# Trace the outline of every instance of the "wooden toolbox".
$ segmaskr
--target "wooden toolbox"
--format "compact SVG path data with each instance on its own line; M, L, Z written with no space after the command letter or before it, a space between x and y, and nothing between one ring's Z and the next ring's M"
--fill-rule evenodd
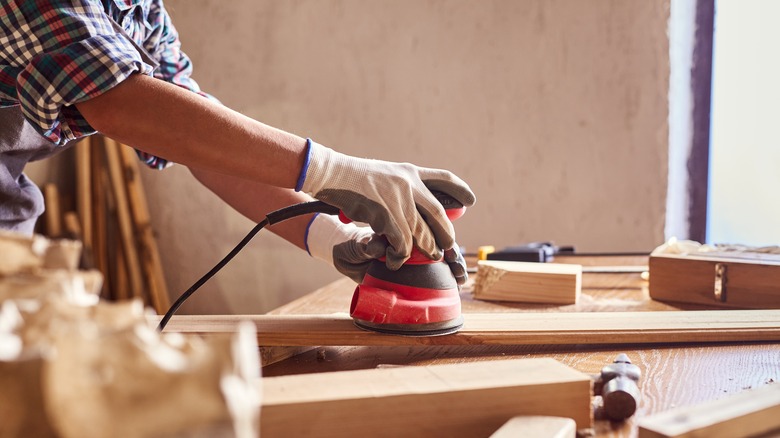
M649 262L650 281L649 288L650 297L655 300L705 305L721 308L734 308L757 309L780 308L780 255L759 253L716 253L689 255L672 255L668 254L651 256Z

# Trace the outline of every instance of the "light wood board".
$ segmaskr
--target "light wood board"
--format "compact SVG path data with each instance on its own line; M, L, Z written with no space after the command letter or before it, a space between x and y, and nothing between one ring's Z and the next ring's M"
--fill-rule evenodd
M674 409L644 418L639 423L639 438L677 438L688 437L733 438L756 436L780 429L780 384L774 383L702 404Z
M474 287L474 298L482 300L489 300L534 303L563 304L575 304L581 292L582 278L582 266L573 264L540 263L507 261L479 260L478 265L478 272Z
M552 359L516 359L440 365L404 367L322 373L265 378L261 380L263 396L261 411L261 437L305 436L310 437L428 437L433 436L464 437L487 436L511 418L520 415L566 416L573 419L580 428L590 427L590 377Z
M248 320L254 323L258 332L258 344L262 346L374 346L417 345L512 345L535 344L630 344L780 341L780 310L713 310L707 311L603 312L539 313L482 313L464 314L465 324L457 334L429 337L415 337L380 334L357 329L347 314L319 315L179 315L172 317L165 331L202 334L232 332L240 320ZM158 324L160 317L150 315L150 323Z
M514 438L523 437L546 438L575 438L576 434L576 425L575 421L569 418L548 416L519 416L513 418L502 426L502 427L490 436L490 438Z

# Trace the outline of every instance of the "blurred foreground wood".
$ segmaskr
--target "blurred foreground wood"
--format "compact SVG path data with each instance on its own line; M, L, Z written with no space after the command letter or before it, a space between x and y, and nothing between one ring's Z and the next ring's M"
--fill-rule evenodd
M152 230L148 208L140 178L138 160L134 150L111 139L95 134L78 142L75 146L75 182L72 196L63 196L64 189L50 184L44 188L47 211L43 218L44 224L43 233L51 238L67 238L81 241L85 247L81 267L98 269L105 277L101 297L110 300L122 300L137 297L160 314L168 310L170 302L156 240ZM73 205L66 205L65 199L74 200Z

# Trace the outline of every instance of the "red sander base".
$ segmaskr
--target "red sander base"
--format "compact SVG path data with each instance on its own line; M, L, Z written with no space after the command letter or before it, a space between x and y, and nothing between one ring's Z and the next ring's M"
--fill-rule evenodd
M431 336L455 333L462 327L461 302L457 284L447 263L441 260L433 261L414 251L412 257L398 271L391 271L386 266L384 260L376 260L371 264L363 281L354 291L350 311L350 315L358 327L377 332L410 336Z

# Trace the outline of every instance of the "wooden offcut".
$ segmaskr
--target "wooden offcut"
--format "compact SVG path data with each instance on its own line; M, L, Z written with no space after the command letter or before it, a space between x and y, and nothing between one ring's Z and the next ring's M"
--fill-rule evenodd
M150 302L158 314L163 314L168 310L170 303L169 297L156 240L153 233L149 211L140 176L138 164L138 158L134 150L127 146L119 144L120 159L127 188L130 211L137 238L140 262L146 282Z
M144 286L140 263L135 241L135 232L133 228L131 217L131 210L125 185L122 166L120 160L119 144L110 139L105 138L105 150L112 191L116 203L117 217L119 227L121 244L125 265L130 286L130 295L134 297L142 297Z
M262 378L261 436L268 437L304 436L309 437L429 437L433 436L464 437L487 436L498 429L509 419L519 415L565 416L573 419L580 428L590 427L590 377L549 358L519 359L441 365L401 367Z
M728 256L718 255L666 255L652 256L649 261L650 277L649 293L652 299L663 301L702 305L717 308L768 309L780 309L780 259L775 255L745 253L738 259L732 254Z
M582 276L582 265L569 264L520 262L482 260L478 264L478 273L474 287L474 298L482 300L507 301L533 303L566 304L572 304L576 303L581 291Z
M518 345L541 344L616 344L709 343L753 341L780 341L780 310L711 310L703 311L523 313L496 313L464 314L464 327L456 334L428 337L420 337L389 335L358 329L347 314L321 315L175 315L164 330L173 332L208 334L232 332L240 321L248 320L256 326L260 346L396 346L419 345ZM160 317L154 315L149 322L159 324Z
M674 409L643 418L639 423L639 438L677 438L690 437L729 438L751 437L780 431L780 384L770 384L764 386L702 404Z
M93 208L91 150L91 138L87 137L77 143L75 148L76 154L76 195L77 211L80 224L81 238L85 248L90 254L93 250L92 246L93 236Z
M577 429L575 421L570 418L547 416L518 416L511 419L498 430L489 437L492 438L514 438L523 437L546 438L575 438Z
M60 198L59 191L56 185L52 183L44 184L43 196L44 194L45 208L44 216L47 236L54 238L60 237L62 233L62 214L60 204Z

